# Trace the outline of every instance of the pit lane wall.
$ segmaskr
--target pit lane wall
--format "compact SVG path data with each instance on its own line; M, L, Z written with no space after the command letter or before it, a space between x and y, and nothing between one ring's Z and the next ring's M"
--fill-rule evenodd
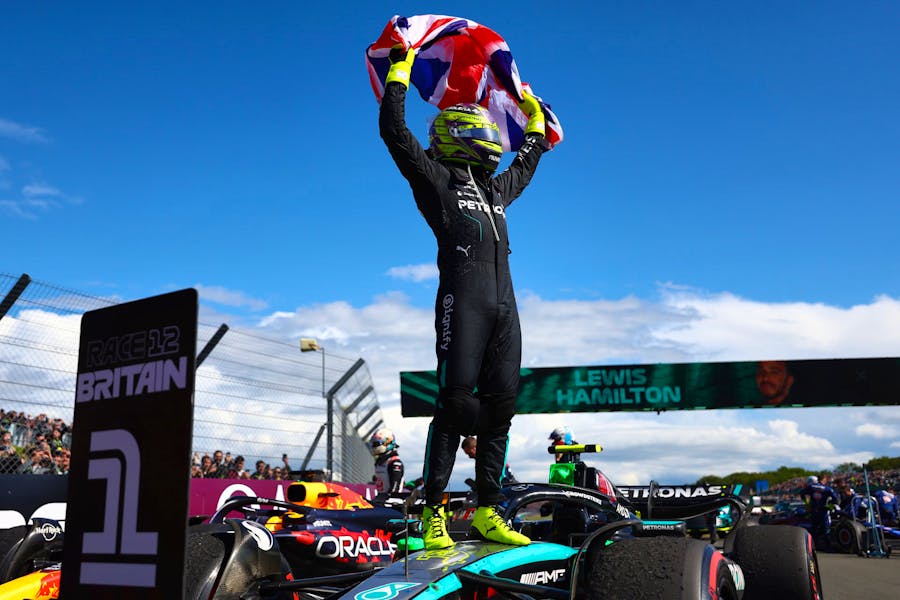
M34 516L65 520L65 513L68 476L0 475L0 530L24 526ZM225 500L234 495L257 496L285 500L286 490L291 481L260 480L191 479L188 515L210 515ZM370 500L378 493L374 485L345 483L343 485Z
M657 411L668 410L886 405L900 405L900 358L876 358L800 360L767 360L736 362L645 364L602 366L582 366L522 369L520 386L516 404L516 414L622 411ZM438 388L435 371L400 372L402 416L407 417L432 416Z

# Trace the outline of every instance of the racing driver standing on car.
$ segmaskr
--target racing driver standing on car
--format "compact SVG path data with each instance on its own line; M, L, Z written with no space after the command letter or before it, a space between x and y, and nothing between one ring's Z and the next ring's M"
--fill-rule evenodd
M437 239L440 281L435 308L436 347L439 390L426 448L424 471L426 505L423 515L425 549L447 548L455 544L448 534L442 496L448 483L461 437L476 433L478 438L475 472L478 505L471 527L484 539L514 545L528 545L531 539L511 529L497 509L521 365L521 331L508 263L509 246L505 210L528 186L544 150L545 118L538 100L526 93L519 106L529 118L523 144L507 170L493 178L503 153L499 129L483 108L475 104L457 104L439 112L429 130L430 147L426 152L405 124L405 99L416 51L397 47L391 54L392 65L387 76L379 116L380 134L397 166L410 185L417 206Z

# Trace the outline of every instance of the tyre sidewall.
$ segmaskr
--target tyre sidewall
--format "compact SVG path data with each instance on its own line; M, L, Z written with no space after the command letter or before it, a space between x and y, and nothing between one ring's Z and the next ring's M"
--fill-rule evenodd
M811 536L807 531L799 527L776 525L762 525L737 531L735 536L733 550L730 556L742 569L746 582L744 600L768 600L772 598L795 598L805 600L820 600L822 591L818 566Z

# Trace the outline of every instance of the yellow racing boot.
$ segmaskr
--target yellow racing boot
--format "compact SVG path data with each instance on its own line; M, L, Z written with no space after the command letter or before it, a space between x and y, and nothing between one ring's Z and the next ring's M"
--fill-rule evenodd
M449 536L447 528L447 519L444 507L440 505L436 506L425 506L422 519L423 527L423 537L424 545L426 550L437 550L452 547L455 543L453 539Z
M512 529L503 518L495 506L488 507L478 507L473 518L472 527L483 539L505 544L521 546L527 545L531 543L530 538Z

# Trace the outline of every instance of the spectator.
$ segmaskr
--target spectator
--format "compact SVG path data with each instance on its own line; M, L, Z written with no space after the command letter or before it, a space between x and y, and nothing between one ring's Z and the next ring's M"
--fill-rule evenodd
M209 454L204 454L201 459L200 467L201 477L209 477L208 473L209 473L212 466L212 459Z
M220 450L216 450L213 455L211 464L205 475L208 478L217 478L222 479L226 477L228 473L223 462L223 452Z
M13 456L18 457L18 454L12 442L12 436L10 432L4 430L0 436L0 458Z
M274 467L271 472L272 474L271 479L276 480L282 480L282 469L279 467Z
M33 432L31 444L35 446L41 447L47 441L46 436L42 431L38 430L33 430Z
M236 456L230 469L227 476L230 479L239 479L244 478L244 474L248 471L245 468L245 458L241 455Z
M10 431L3 431L0 435L0 474L11 474L17 472L21 467L23 462L12 442L12 437Z
M69 474L70 464L70 450L66 448L63 448L54 455L54 459L53 474L64 475Z
M23 464L20 470L20 473L25 474L46 474L50 472L50 469L43 453L38 447L34 446L28 452L29 461Z
M258 460L255 464L256 469L250 478L256 480L262 480L267 478L265 472L267 465L263 460Z
M58 427L54 427L51 432L50 438L48 441L51 451L54 456L60 451L66 447L63 441L62 436L62 431Z

